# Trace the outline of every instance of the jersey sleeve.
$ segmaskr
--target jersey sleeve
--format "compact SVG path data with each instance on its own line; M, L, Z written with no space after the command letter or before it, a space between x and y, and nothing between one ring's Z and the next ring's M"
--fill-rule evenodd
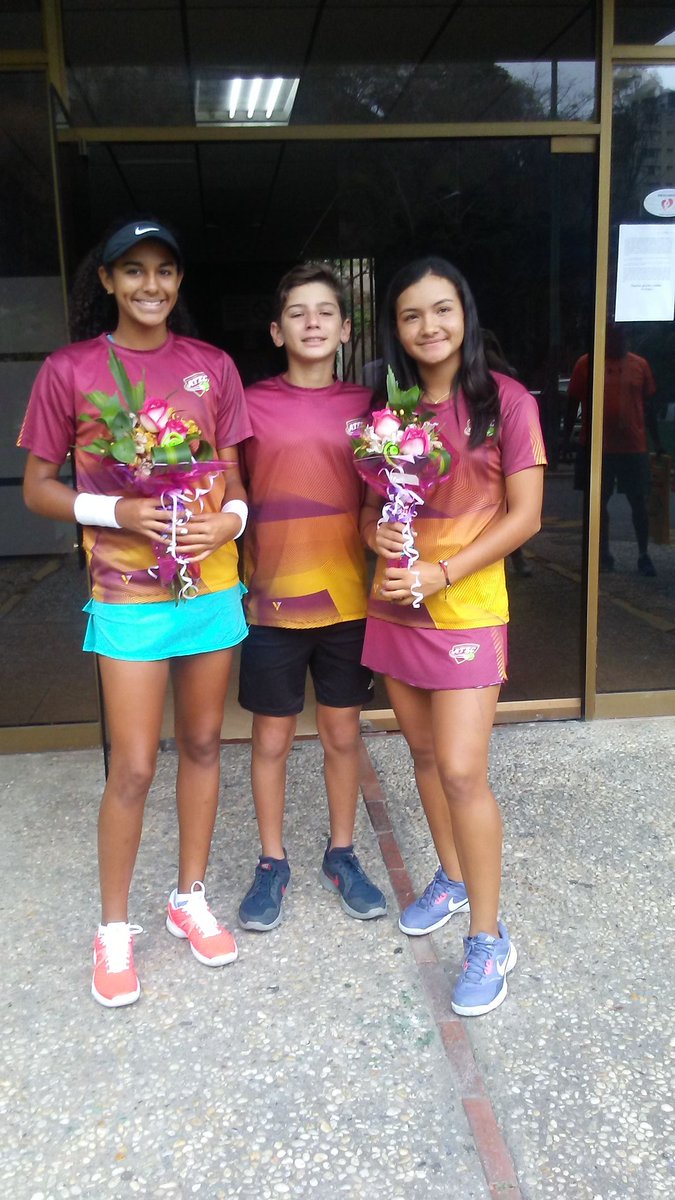
M32 451L35 455L52 463L63 463L75 441L77 397L73 395L73 385L69 369L66 363L60 365L50 356L41 366L34 383L26 412L17 441L17 445Z
M216 420L216 449L222 449L236 445L252 435L252 429L247 410L243 387L239 374L232 360L227 355L223 355L221 383Z
M500 439L503 475L508 476L528 468L547 465L547 461L537 403L534 397L518 384L506 387L502 395Z

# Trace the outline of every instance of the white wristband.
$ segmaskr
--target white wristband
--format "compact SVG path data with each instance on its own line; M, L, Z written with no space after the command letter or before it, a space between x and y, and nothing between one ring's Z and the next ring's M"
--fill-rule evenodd
M235 534L235 539L242 535L246 527L248 512L248 506L245 501L238 499L232 499L223 504L221 511L224 513L231 513L235 514L240 518L241 526L237 534Z
M119 529L121 527L115 516L115 507L121 496L113 496L93 494L83 492L77 494L74 506L74 518L81 525L92 525Z

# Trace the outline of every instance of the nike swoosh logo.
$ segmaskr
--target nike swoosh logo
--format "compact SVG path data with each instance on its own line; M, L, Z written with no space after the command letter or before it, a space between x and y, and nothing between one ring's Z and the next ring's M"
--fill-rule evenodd
M463 900L456 901L452 898L448 900L448 912L452 913L464 905L467 901Z
M159 232L158 227L145 227L137 226L134 231L136 236L151 232Z
M508 953L502 962L496 962L496 967L498 974L502 977L504 977L509 959Z

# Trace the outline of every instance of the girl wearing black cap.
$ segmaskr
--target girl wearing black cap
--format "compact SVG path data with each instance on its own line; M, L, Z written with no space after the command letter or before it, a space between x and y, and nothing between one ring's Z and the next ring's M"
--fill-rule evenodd
M184 334L179 294L183 259L174 234L156 220L136 220L118 227L83 263L74 287L72 343L49 356L37 376L18 443L29 450L23 490L30 510L58 520L75 520L83 526L92 590L84 648L98 654L111 744L110 771L101 803L98 842L103 917L94 942L93 996L109 1008L132 1003L141 994L133 957L133 940L140 927L128 924L128 895L141 832L145 800L154 775L167 683L171 673L178 752L177 803L180 843L178 880L168 902L167 929L177 937L187 938L198 961L214 967L230 962L238 955L233 936L216 921L207 904L203 885L218 800L221 725L233 647L245 638L234 539L242 533L248 512L237 466L237 444L251 434L238 373L226 353ZM141 497L133 487L117 489L109 463L83 449L101 429L90 422L100 416L86 394L116 391L108 363L112 346L133 384L145 379L145 395L194 423L227 466L180 531L182 556L197 564L194 597L176 604L159 578L153 546L167 535L172 519L154 497ZM76 463L77 493L59 480L60 468L71 449Z

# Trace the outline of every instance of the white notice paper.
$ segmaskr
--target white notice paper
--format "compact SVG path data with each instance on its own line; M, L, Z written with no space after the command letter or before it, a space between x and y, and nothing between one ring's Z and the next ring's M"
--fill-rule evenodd
M649 224L619 226L619 237L615 315L615 321L673 321L675 314L675 225L664 226Z

